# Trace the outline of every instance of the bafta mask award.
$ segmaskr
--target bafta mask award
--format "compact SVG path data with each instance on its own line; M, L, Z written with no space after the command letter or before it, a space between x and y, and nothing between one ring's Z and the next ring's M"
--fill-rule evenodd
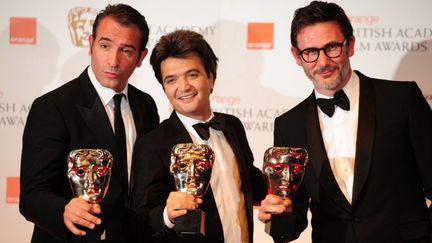
M294 198L299 188L303 178L306 166L308 162L308 154L306 150L302 148L280 147L272 147L267 149L264 155L263 167L263 171L268 181L269 189L269 193L283 199L288 198ZM265 232L275 238L282 239L286 238L285 228L290 226L291 223L285 213L280 215L272 215L272 219L265 226Z
M171 160L170 171L174 178L177 191L185 192L196 197L202 197L206 192L210 182L211 173L214 160L214 153L210 147L204 144L182 143L184 144L178 144L173 147L171 153ZM197 235L205 235L205 212L199 209L194 210L189 210L187 214L179 217L175 219L175 225L174 230L182 234Z
M67 159L68 167L67 173L74 196L81 198L92 204L96 203L100 203L103 199L107 191L110 179L113 162L113 158L109 151L102 149L78 149L70 152ZM83 229L87 232L86 237L88 241L100 240L103 239L104 230L102 225L98 225L93 229Z

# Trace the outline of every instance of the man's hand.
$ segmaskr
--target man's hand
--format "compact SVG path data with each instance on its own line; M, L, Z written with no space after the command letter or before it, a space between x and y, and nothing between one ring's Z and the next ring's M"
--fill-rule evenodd
M100 214L101 210L100 205L96 204L90 204L84 200L80 198L73 198L65 207L64 213L63 215L64 223L69 230L75 235L84 236L86 232L77 228L76 225L81 225L90 229L94 228L97 223L98 226L101 222L101 219L93 215Z
M175 191L177 192L171 192L168 197L166 206L168 217L172 224L173 222L174 224L174 219L187 213L187 210L193 210L197 208L202 203L202 199L198 198L196 198L193 196L184 192L179 192Z
M292 211L292 201L289 199L283 199L279 197L272 195L267 195L265 199L261 201L261 205L259 209L258 219L262 222L265 223L270 220L271 220L271 215L274 214L280 214L285 212L287 213L291 213Z

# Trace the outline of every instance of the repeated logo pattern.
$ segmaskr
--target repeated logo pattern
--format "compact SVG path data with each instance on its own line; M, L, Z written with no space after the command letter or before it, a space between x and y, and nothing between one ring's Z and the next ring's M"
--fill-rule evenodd
M37 43L37 19L33 17L10 17L10 35L9 42L10 44L25 45L36 45Z
M18 177L7 177L6 186L6 203L11 204L15 204L19 203L20 185L20 178Z
M249 23L248 26L247 47L249 49L273 49L274 31L274 24L272 23Z
M92 27L97 14L97 9L90 7L74 7L69 10L68 17L69 32L73 44L78 47L89 47L89 37L92 33Z

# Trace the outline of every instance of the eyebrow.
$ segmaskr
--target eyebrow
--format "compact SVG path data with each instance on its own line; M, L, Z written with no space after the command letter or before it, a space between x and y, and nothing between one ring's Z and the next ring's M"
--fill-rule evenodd
M331 42L326 43L324 46L319 48L320 47L312 47L301 49L304 50L317 49L321 49L327 47L328 45L337 44L341 44L344 42L333 41L329 41Z
M193 68L194 69L190 69L184 72L179 74L180 75L175 74L171 74L166 76L163 80L164 80L171 77L175 77L183 75L185 75L189 74L193 72L201 73L199 69Z
M101 37L98 41L98 42L103 41L107 41L112 43L113 42L110 38L106 37ZM129 47L133 49L134 50L136 50L135 46L134 46L130 44L120 44L120 46L125 47Z
M191 69L185 72L185 74L189 74L193 72L201 73L199 69L193 68L195 69Z

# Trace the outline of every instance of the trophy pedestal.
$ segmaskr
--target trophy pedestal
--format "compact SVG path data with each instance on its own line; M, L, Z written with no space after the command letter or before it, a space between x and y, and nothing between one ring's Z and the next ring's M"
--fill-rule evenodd
M90 229L83 226L77 225L78 228L85 231L86 233L86 235L84 236L80 236L80 242L91 243L97 243L104 239L103 232L104 234L104 229L102 225L95 225L95 227L94 229Z
M179 217L175 219L175 223L174 230L179 233L181 234L188 235L197 235L204 236L205 234L205 212L199 209L195 209L197 210L188 210L187 214Z
M89 243L92 242L98 242L102 239L102 235L104 230L102 226L103 225L95 225L95 227L94 229L90 229L86 230L86 235L85 237Z
M276 242L287 242L293 239L291 239L293 236L292 232L290 235L290 229L295 229L295 223L292 217L291 217L286 213L281 213L283 214L276 215L272 215L272 217L270 221L265 224L265 232L271 236L274 240Z

